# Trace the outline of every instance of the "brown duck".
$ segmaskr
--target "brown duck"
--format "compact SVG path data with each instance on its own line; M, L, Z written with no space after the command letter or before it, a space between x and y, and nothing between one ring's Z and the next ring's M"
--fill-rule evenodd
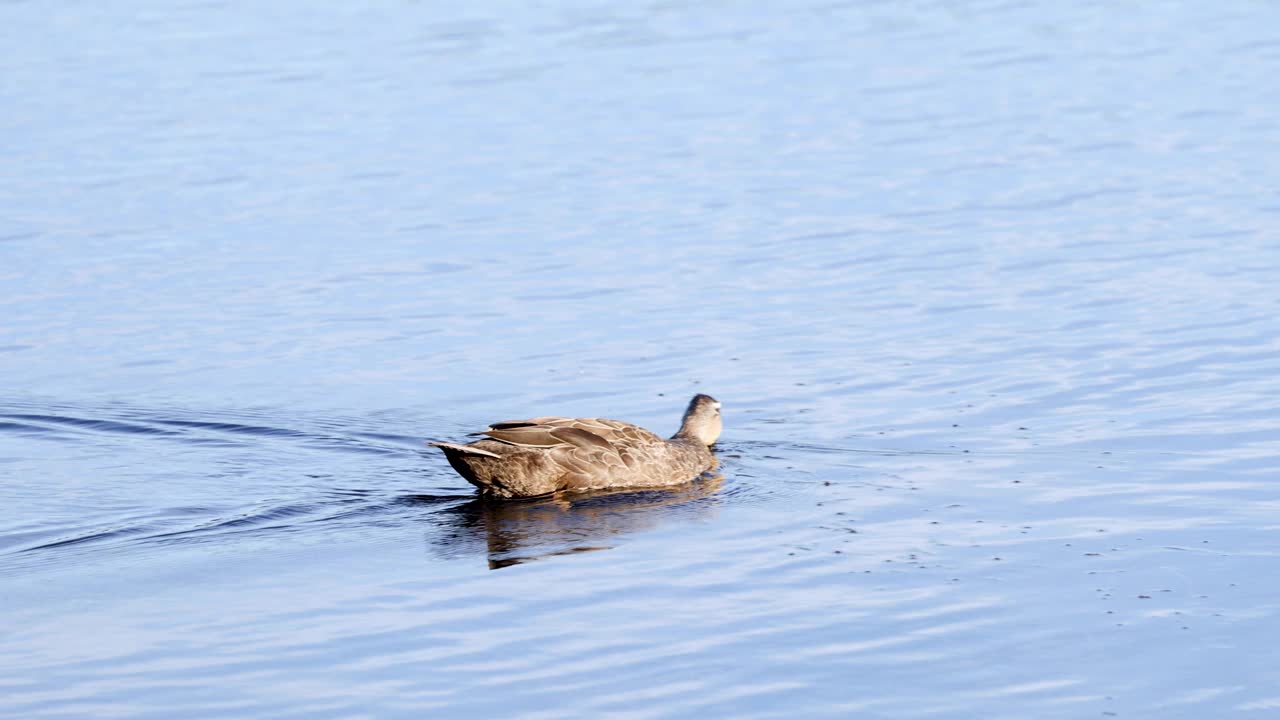
M442 449L453 468L486 496L506 498L539 496L559 491L670 486L690 481L717 464L709 448L715 443L722 429L720 403L706 394L695 395L685 411L680 429L668 440L634 424L599 418L538 417L533 419L498 422L475 434L487 437L467 444L436 442L427 443Z

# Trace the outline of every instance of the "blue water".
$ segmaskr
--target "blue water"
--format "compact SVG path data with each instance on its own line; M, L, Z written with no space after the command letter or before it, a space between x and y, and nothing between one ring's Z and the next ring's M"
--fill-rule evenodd
M1280 317L1279 8L1257 3L587 3L379 3L343 8L289 1L252 6L213 2L0 3L0 607L0 716L18 718L559 717L680 718L1280 718L1280 490ZM614 416L669 434L696 391L724 402L721 475L668 492L602 494L505 505L484 505L424 439L457 439L492 420L543 414Z

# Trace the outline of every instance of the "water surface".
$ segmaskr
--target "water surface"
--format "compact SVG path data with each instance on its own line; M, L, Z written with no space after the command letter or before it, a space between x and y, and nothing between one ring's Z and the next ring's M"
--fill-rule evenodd
M0 652L0 715L26 718L473 717L1267 718L1280 713L1275 479L1280 472L1280 310L1276 140L1280 126L1280 11L1257 4L1164 3L1160 9L1057 3L495 4L468 10L394 1L353 9L127 2L59 6L0 4L0 164L0 597L7 622ZM455 439L493 419L543 414L608 415L670 433L693 392L711 392L725 403L721 475L678 489L483 505L423 439Z

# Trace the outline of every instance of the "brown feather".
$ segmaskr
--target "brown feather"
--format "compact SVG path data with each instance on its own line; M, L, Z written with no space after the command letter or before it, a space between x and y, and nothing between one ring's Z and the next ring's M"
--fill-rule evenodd
M555 429L540 425L528 425L526 426L508 427L484 431L478 434L490 437L497 440L515 445L538 447L551 447L566 442L554 435Z
M600 436L586 430L575 427L561 427L550 431L550 435L561 441L586 450L602 451L613 455L617 454L613 446L605 439Z

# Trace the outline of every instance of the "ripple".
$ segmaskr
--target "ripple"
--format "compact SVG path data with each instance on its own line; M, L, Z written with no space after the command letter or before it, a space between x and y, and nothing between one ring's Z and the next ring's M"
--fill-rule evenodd
M177 434L159 428L107 419L91 419L51 415L27 414L0 414L0 417L46 423L95 431L144 435L172 435Z
M266 437L292 437L297 438L310 437L305 433L284 428L243 425L233 423L162 419L157 418L150 421L154 423L177 427L199 429L231 433L254 435Z

